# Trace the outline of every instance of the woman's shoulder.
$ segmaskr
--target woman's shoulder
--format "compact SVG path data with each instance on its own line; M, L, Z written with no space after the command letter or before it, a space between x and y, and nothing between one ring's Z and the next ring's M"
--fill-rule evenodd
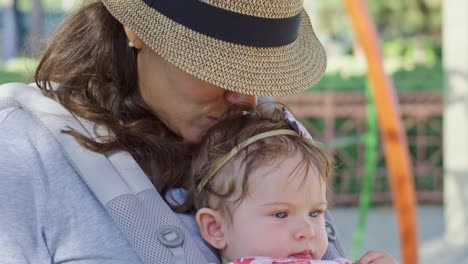
M39 90L36 84L37 83L30 83L30 84L15 82L10 83L0 84L0 99L2 99L5 97L18 95L21 91L26 90L24 91L31 90Z
M5 221L0 221L0 233L6 237L5 241L8 251L0 250L0 258L18 257L14 254L27 258L39 259L43 262L51 261L50 258L65 259L88 258L92 255L96 262L104 263L106 259L113 263L139 263L138 257L126 239L111 220L109 215L92 193L69 161L62 148L53 135L37 116L32 112L20 105L10 105L0 109L0 183L0 200L7 201L0 205L0 210ZM95 248L96 244L103 245ZM113 241L110 245L107 241Z
M62 167L66 158L60 154L61 150L48 130L29 112L19 106L13 106L0 109L0 167L8 169L0 173L4 177L11 175L18 175L11 180L18 181L28 178L35 181L47 175L44 170L44 163L51 164L55 164ZM60 156L63 158L56 159Z
M11 83L0 85L0 145L5 144L14 144L20 146L24 145L39 146L46 142L45 148L52 148L57 146L49 143L53 140L53 136L43 122L44 118L39 118L46 116L48 120L61 119L61 113L55 109L69 113L55 101L43 95L35 84Z
M17 118L23 118L17 121L22 121L27 119L26 110L22 105L24 105L24 102L30 102L35 101L39 98L44 97L35 84L13 83L0 84L0 126L7 120L11 122L15 120L10 118L14 112Z
M28 138L36 138L40 141L48 137L44 127L42 126L40 121L29 111L25 109L19 105L11 105L0 109L0 142L21 143L21 140L25 140Z
M59 147L53 136L47 128L39 119L35 113L23 106L15 98L16 94L10 90L8 93L3 90L13 86L21 87L21 84L9 84L0 86L0 147L1 151L0 160L1 167L7 166L12 170L15 168L26 173L27 170L35 170L34 175L39 175L37 168L31 168L25 165L38 164L52 160L57 161L57 155L65 159Z

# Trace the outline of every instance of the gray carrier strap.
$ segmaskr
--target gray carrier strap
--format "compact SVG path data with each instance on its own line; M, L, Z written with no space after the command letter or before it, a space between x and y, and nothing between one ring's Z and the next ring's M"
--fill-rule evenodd
M207 263L206 259L192 239L189 233L161 197L147 177L132 157L127 152L120 151L107 155L96 153L84 148L68 135L61 132L71 128L84 135L93 136L92 125L82 123L57 102L44 96L36 87L18 83L14 84L2 85L0 91L0 110L12 106L19 106L35 115L50 131L61 145L68 159L97 198L106 209L121 229L142 259L144 263Z

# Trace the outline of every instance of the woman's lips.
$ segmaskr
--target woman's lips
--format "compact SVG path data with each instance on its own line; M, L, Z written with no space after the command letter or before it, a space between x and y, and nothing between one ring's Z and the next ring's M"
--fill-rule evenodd
M209 116L207 117L210 121L211 122L214 124L216 124L218 122L219 118L213 116Z

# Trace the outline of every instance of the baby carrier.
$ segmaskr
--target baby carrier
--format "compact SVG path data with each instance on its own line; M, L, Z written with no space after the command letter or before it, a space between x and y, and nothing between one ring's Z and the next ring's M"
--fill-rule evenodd
M129 153L122 151L116 151L106 155L93 152L80 146L76 140L71 140L69 135L62 133L63 130L71 129L90 137L95 137L93 123L76 117L55 101L42 95L35 85L18 84L3 85L0 90L0 110L10 107L21 107L36 116L49 130L62 147L71 163L100 202L106 209L128 239L144 263L172 263L176 264L191 263L207 263L207 261L185 227L161 197L145 174ZM344 255L340 243L333 238L334 232L332 225L328 224L330 243L338 243L329 254Z

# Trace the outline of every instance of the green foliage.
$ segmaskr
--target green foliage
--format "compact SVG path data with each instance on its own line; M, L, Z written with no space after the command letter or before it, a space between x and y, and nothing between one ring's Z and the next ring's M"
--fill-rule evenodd
M442 0L418 0L396 1L389 1L369 0L367 3L376 23L380 33L386 38L402 36L412 36L424 34L439 35L440 37L441 27L441 10Z
M390 40L384 41L382 44L382 50L384 58L396 58L402 61L402 65L413 66L417 64L428 64L432 65L442 60L442 48L440 39L434 39L430 37L421 36L413 38L398 38Z
M430 35L435 38L440 38L442 16L441 12L442 0L416 0L394 1L368 0L366 2L370 12L373 17L381 37L386 40L398 37L404 37L422 35ZM343 1L339 0L318 1L319 28L335 37L341 37L348 38L350 35L350 23L345 11Z
M394 86L397 91L416 91L439 90L443 89L443 69L440 61L432 65L417 65L410 69L399 68L391 74ZM367 81L367 76L364 74L345 76L341 73L337 72L332 72L326 74L319 83L312 87L307 91L322 91L326 90L341 91L363 91Z
M61 11L67 6L71 6L75 5L75 2L81 2L83 1L71 0L42 0L42 5L45 10L50 11ZM30 11L32 7L32 0L18 0L18 9L21 11ZM4 7L4 2L0 1L0 8Z
M5 68L0 67L0 84L2 84L12 82L23 82L28 78L21 72L10 71L3 69Z
M27 83L33 81L34 70L37 65L37 61L29 58L18 58L8 62L7 64L0 64L0 84L11 82L20 82Z
M328 35L333 39L339 39L343 40L352 38L351 37L349 29L350 27L348 19L345 12L344 5L342 0L327 0L323 1L318 1L317 5L318 9L318 24L319 30L324 32Z
M431 66L423 65L419 65L415 66L413 70L405 70L401 69L397 71L392 75L394 82L394 84L398 91L412 91L435 90L441 90L443 87L443 81L442 66L440 62Z

